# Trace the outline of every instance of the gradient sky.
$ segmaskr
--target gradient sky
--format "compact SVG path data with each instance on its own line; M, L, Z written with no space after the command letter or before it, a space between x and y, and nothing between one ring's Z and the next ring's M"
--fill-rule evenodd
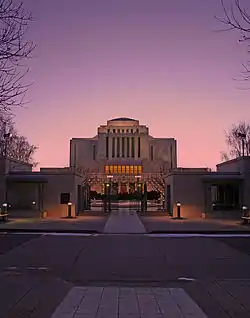
M30 71L26 78L27 82L34 82L26 96L30 103L25 107L16 111L16 121L18 130L40 148L35 156L41 166L67 166L69 159L69 140L73 137L93 137L98 126L106 123L107 119L118 117L132 117L149 126L151 135L158 137L173 137L177 139L178 149L178 165L188 167L203 166L214 167L220 160L220 151L225 149L223 129L243 119L250 122L249 102L250 90L242 90L243 84L232 79L240 75L241 67L247 56L244 47L237 42L237 35L231 32L219 33L214 31L221 29L222 25L213 16L223 14L219 0L71 0L24 0L25 7L33 13L35 21L30 27L28 36L37 44L34 58L29 61Z

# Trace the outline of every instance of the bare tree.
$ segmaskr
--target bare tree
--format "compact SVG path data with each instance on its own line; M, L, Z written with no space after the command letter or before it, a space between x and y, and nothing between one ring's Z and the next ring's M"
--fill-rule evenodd
M244 121L243 121L238 124L234 124L230 129L226 130L225 131L225 140L228 148L228 152L222 152L221 155L221 159L224 161L239 157L243 154L243 146L244 148L244 155L249 156L250 154L250 124L249 124Z
M226 7L225 0L221 0L223 11L223 17L217 17L215 18L227 27L221 31L235 31L239 33L239 42L246 44L247 48L247 52L249 55L250 51L250 6L248 0L248 8L244 6L242 0L231 0L231 4ZM243 68L242 76L243 74L243 80L250 80L250 62L249 60L242 64Z
M34 49L34 44L25 39L28 26L32 20L30 13L26 12L22 2L16 5L16 1L10 0L0 0L0 109L9 110L14 106L22 105L24 101L23 99L29 85L23 84L23 79L28 71L28 68L24 66L23 62L29 58Z
M1 112L0 115L0 155L17 160L23 162L32 164L34 166L38 165L34 160L34 154L38 148L36 146L29 143L26 137L19 135L15 129L14 124L12 117L9 113L5 112Z

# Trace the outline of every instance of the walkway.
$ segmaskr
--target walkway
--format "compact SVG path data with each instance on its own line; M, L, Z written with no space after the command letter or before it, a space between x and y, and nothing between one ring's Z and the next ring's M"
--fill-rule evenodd
M71 318L75 317L88 318L115 318L119 317L124 318L158 318L169 317L182 318L186 317L203 318L207 317L198 306L183 289L179 288L126 288L108 287L104 288L100 287L73 287L64 300L58 307L51 318L60 318L64 317Z
M146 233L146 231L138 216L136 212L128 209L119 209L121 210L111 212L111 214L104 228L104 233L135 233Z

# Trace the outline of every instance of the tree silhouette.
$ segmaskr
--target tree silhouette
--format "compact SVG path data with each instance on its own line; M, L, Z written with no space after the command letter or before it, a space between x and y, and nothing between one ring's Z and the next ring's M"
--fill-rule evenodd
M10 0L0 0L0 109L7 110L11 110L15 106L21 106L24 102L24 97L29 85L23 83L24 77L28 71L28 68L23 63L30 57L34 49L34 44L27 40L26 39L26 35L28 26L32 20L31 14L25 11L22 1L20 4L16 4L16 1Z
M248 3L248 7L245 6L241 0L232 0L230 5L227 6L225 3L225 0L221 0L222 7L223 11L223 16L215 18L225 25L225 29L220 31L235 31L239 33L239 42L247 45L247 52L249 55L250 51L250 7L249 0ZM243 80L246 81L250 79L250 61L248 60L242 64L243 68L242 74L243 76Z
M249 156L250 154L250 124L246 123L245 121L241 121L239 124L235 124L229 129L225 130L225 140L228 148L228 152L221 152L221 159L224 161L239 157L243 154L243 144L244 146L244 155ZM244 142L241 141L244 140Z

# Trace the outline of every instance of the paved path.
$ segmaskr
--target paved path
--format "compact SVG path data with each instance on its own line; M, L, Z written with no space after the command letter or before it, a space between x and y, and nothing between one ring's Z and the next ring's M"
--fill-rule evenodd
M104 233L146 233L146 231L136 212L128 209L119 209L121 210L111 212L111 214L104 228Z
M199 307L182 288L142 288L110 287L73 287L70 291L61 304L57 308L51 318L71 318L75 317L84 318L161 318L167 317L178 318L190 317L195 318L205 318L207 317Z

